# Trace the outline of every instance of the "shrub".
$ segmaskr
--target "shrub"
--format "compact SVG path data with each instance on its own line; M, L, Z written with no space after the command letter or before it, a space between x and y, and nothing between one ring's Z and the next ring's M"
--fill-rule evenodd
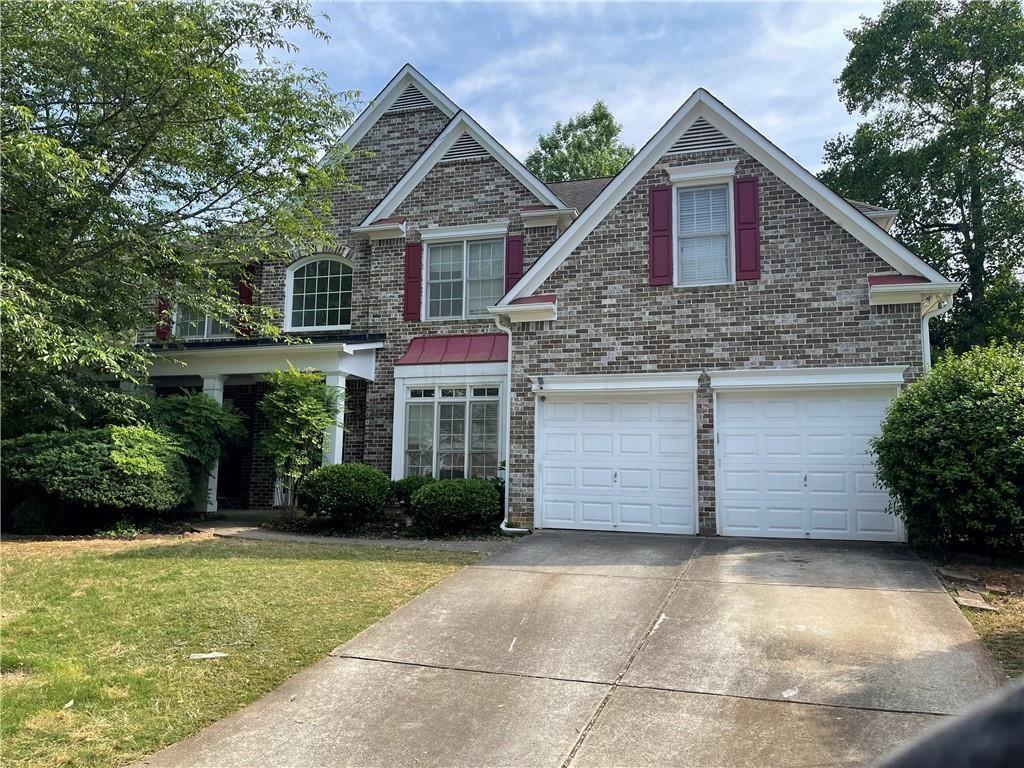
M152 404L152 417L157 428L176 438L187 467L194 480L203 479L226 447L244 438L246 432L242 415L229 406L223 406L208 396L200 393L156 397Z
M392 481L391 485L392 497L397 504L401 505L406 513L411 512L411 499L415 492L421 488L436 481L431 475L414 475L398 480Z
M500 501L495 485L487 480L467 478L437 481L424 486L412 494L411 509L414 524L423 532L429 534L441 534L491 530L500 520Z
M353 463L323 466L309 474L299 487L298 496L299 505L310 515L329 517L344 528L356 527L382 512L388 500L390 489L390 481L383 471L367 465Z
M133 426L95 429L27 435L3 442L3 461L6 481L16 504L40 495L50 503L76 511L70 525L83 528L115 511L131 513L158 513L176 508L188 499L191 487L188 473L173 439L147 427Z
M879 437L872 442L880 478L893 495L893 510L905 521L910 542L931 550L965 550L991 554L1024 552L1024 345L978 348L959 356L950 355L939 360L930 375L907 388L890 406Z

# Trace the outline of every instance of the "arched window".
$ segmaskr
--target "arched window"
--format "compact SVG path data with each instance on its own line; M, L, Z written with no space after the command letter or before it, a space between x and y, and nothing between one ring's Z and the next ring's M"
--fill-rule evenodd
M334 330L349 328L351 322L352 266L346 261L336 256L316 255L299 261L289 268L287 278L286 316L287 330Z

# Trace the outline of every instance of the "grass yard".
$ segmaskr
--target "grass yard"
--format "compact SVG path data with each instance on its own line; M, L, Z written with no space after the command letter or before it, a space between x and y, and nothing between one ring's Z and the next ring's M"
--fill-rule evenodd
M4 766L121 766L185 737L249 703L424 590L476 559L473 554L228 540L194 536L140 541L3 542L2 549L2 716L0 724ZM225 659L189 661L189 653L227 652Z

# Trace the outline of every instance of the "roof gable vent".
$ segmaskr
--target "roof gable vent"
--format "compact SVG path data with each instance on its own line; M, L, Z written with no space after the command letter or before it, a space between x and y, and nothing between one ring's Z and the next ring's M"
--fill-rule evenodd
M698 152L735 147L734 143L709 123L702 117L698 117L686 132L673 144L669 151L671 153Z
M389 113L402 111L419 110L432 106L432 102L414 83L410 83L385 112Z
M488 152L468 133L463 133L461 137L457 140L441 159L440 162L448 162L487 156Z

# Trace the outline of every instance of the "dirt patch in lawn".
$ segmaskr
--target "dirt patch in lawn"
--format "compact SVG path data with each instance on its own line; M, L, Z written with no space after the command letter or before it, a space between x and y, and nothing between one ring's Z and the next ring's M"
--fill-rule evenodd
M1024 676L1024 565L993 565L961 560L934 566L937 576L951 594L980 597L993 611L961 606L961 610L1009 677L1016 678Z

